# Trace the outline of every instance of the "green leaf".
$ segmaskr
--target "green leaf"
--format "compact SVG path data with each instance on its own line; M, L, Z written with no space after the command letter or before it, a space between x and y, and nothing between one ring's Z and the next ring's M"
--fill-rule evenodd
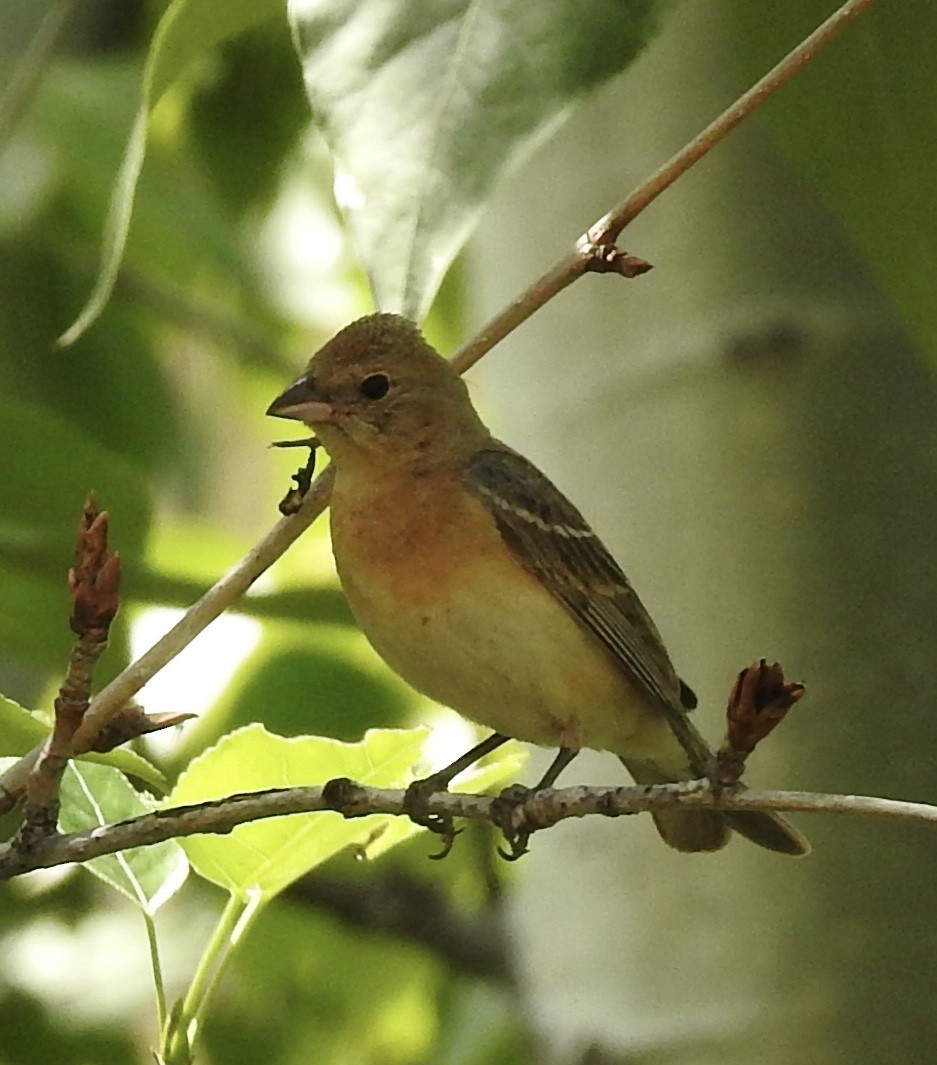
M187 875L188 865L185 853L174 839L147 847L136 848L88 861L82 865L103 881L126 896L145 912L151 915L180 888ZM150 812L155 807L132 787L122 773L110 767L97 765L78 765L71 763L62 779L60 825L64 832L83 831Z
M45 715L30 712L9 698L0 694L0 755L23 756L49 735L51 725ZM81 757L80 761L110 766L128 775L137 777L163 794L168 788L168 783L161 771L140 755L128 749L121 748L104 754L93 753Z
M63 247L72 241L50 220L54 234L34 230L28 240L0 245L0 275L3 279L4 300L0 302L0 394L51 412L71 424L73 430L134 464L140 472L150 473L180 461L187 440L177 390L159 364L153 341L153 332L126 302L116 307L102 328L66 356L53 350L56 328L74 308L78 282L63 262ZM60 119L72 139L67 143L55 141L72 165L74 190L81 188L81 198L90 199L91 138L80 134L95 121L102 124L101 111L78 123L73 113ZM59 210L73 220L79 213L77 191L60 194ZM41 432L34 430L31 447L42 447ZM156 240L150 240L149 259L155 258ZM82 90L72 83L71 92L83 96ZM70 161L83 158L84 170ZM93 210L93 219L100 219L101 210Z
M584 94L627 66L652 35L669 0L398 0L290 0L289 8L314 114L335 156L336 197L345 211L379 307L420 319L425 314L445 271L472 229L491 186L557 127Z
M905 0L901 3L875 5L846 28L844 35L823 51L767 104L762 113L802 175L817 188L831 211L838 217L875 274L931 356L937 358L937 305L930 290L937 267L937 174L933 162L933 146L937 138L937 89L932 54L937 32L937 7L929 0ZM728 26L737 36L732 52L748 80L755 80L830 14L832 5L818 0L772 0L756 5L747 0L736 0L728 6Z
M268 638L245 663L214 714L223 720L228 730L253 722L262 714L265 724L281 736L313 733L347 741L358 739L367 728L399 726L413 705L413 693L386 670L381 670L372 655L365 656L354 653L361 648L358 634L343 638L321 634L313 644L310 640Z
M193 62L224 41L272 17L282 9L282 0L173 0L158 24L145 66L141 97L114 186L104 230L102 256L97 280L88 301L76 320L59 340L68 345L80 337L102 312L115 284L129 230L135 193L146 151L147 127L150 114L172 82Z
M402 787L412 779L412 767L419 761L427 730L370 730L359 743L347 743L319 737L282 738L255 724L232 733L191 763L162 807L166 808L221 798L234 793L268 788L319 784L343 775L365 784L381 787ZM406 818L374 815L348 821L332 811L266 819L237 827L229 836L195 836L182 841L194 869L237 897L269 899L301 875L349 845L365 845L371 857L421 830Z

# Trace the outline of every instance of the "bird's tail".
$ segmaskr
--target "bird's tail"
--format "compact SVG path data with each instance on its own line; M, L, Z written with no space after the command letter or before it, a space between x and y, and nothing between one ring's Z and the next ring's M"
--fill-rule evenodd
M718 811L702 809L652 811L652 816L660 836L669 846L684 852L716 851L725 846L730 839L730 831L724 814ZM675 782L675 774L664 773L655 763L621 757L621 760L637 784L659 784Z
M780 853L798 856L807 854L810 849L808 841L781 815L768 811L720 811L701 809L652 811L652 815L659 833L666 843L677 850L688 852L716 851L726 846L732 829L761 847ZM683 749L685 766L682 770L668 771L656 762L621 757L622 762L638 784L654 784L671 783L702 776L712 757L706 742L689 720L684 715L680 722L680 734L675 737Z

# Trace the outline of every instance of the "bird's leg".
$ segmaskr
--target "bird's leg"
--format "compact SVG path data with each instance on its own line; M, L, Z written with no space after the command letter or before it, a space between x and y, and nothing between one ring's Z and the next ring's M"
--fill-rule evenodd
M531 796L542 790L552 787L560 774L579 753L579 748L563 747L559 748L555 757L538 783L531 788L517 783L504 789L492 804L491 816L504 835L510 849L506 851L499 847L498 851L506 860L515 861L527 852L529 839L536 827L535 825L516 827L513 823L515 809L526 802Z
M431 830L442 838L443 850L430 856L434 861L446 857L452 848L457 833L451 816L431 813L427 810L428 800L436 793L446 791L450 783L457 775L506 742L509 737L495 732L444 768L423 779L412 782L407 788L404 799L404 809L414 823Z
M553 786L559 775L579 753L579 748L560 747L557 754L538 784L531 791L536 792Z

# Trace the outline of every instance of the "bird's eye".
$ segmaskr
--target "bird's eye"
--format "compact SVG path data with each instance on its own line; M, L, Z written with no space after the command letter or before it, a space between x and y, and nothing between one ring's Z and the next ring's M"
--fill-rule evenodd
M362 396L370 400L376 400L385 396L389 390L390 384L389 378L384 373L375 373L368 376L362 380L359 386L359 391Z

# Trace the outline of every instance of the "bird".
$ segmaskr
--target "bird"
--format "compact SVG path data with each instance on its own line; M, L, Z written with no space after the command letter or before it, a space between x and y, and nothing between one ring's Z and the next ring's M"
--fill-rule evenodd
M712 752L688 716L697 698L678 676L655 625L624 572L578 510L533 463L492 435L473 407L466 384L407 317L380 312L356 320L332 337L310 360L303 374L271 403L266 414L305 423L328 454L334 471L329 528L337 572L354 618L378 655L414 689L495 732L467 756L472 758L510 737L559 751L541 786L547 786L582 747L617 754L637 784L658 784L701 778L711 764ZM721 850L734 831L769 850L792 855L806 854L809 843L775 812L684 809L653 810L657 830L666 843L683 853Z

